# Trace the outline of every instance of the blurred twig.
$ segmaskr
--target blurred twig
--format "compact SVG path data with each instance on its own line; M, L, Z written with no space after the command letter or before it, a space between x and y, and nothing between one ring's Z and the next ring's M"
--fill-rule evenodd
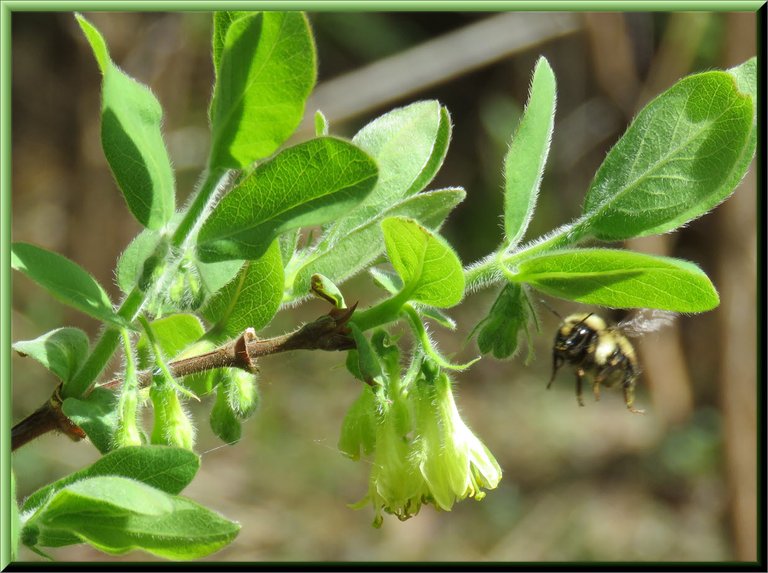
M363 68L320 84L308 102L306 108L308 113L300 130L306 132L313 129L312 117L316 109L322 110L329 122L340 122L362 114L405 96L446 81L519 52L579 30L581 21L575 15L566 13L504 13L484 19L395 55L375 62Z
M758 560L758 508L757 475L758 435L757 414L756 337L757 276L756 272L757 244L765 245L765 236L758 238L756 231L756 214L758 210L756 194L756 177L753 169L747 175L734 196L717 210L716 219L719 239L726 238L730 239L718 249L717 274L721 300L721 338L722 356L719 384L724 421L725 447L735 559L749 561ZM755 53L755 14L733 13L727 16L726 42L723 66L738 65Z

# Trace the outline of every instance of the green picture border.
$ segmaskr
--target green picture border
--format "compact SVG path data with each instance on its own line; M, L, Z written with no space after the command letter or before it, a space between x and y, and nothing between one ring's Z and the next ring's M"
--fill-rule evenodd
M10 278L11 194L11 25L13 13L45 11L59 12L92 11L199 11L255 9L271 10L342 11L469 11L473 12L512 11L618 11L622 12L645 11L674 12L678 11L755 12L766 4L761 0L741 0L655 1L641 0L620 2L607 0L580 1L554 0L547 1L469 0L439 0L429 1L389 0L345 1L341 0L291 1L225 1L215 2L210 0L150 1L95 1L11 0L0 2L0 222L0 350L0 529L3 533L0 543L0 570L4 570L11 562L10 542L11 524L11 445L10 441L11 417L11 282ZM764 533L759 522L758 537L763 540ZM758 446L762 448L765 442L759 437ZM758 38L759 45L765 38Z

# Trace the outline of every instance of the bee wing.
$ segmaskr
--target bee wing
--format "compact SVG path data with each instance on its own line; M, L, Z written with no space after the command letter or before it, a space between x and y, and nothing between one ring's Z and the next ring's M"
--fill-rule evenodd
M638 337L645 334L658 331L672 324L677 316L674 312L652 309L643 309L627 319L617 324L618 329L627 336L632 337Z

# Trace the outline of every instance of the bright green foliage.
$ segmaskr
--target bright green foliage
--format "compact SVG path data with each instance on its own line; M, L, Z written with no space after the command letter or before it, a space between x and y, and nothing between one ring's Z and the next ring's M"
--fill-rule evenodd
M201 314L214 325L213 329L220 334L235 336L249 327L260 329L271 321L278 309L283 295L283 267L278 242L274 240L265 253L258 259L245 262L237 275L213 296L202 309Z
M374 220L381 220L381 213L407 197L420 191L430 182L441 165L447 151L451 133L450 117L447 110L434 101L424 101L394 110L378 118L359 131L352 141L373 158L379 167L379 178L373 190L361 205L331 227L324 238L332 244L353 230Z
M115 446L114 437L118 424L118 397L114 392L101 388L95 388L86 396L82 398L67 398L63 401L62 410L67 417L84 431L93 445L103 454L111 451Z
M168 245L156 230L146 229L135 237L121 255L116 268L117 284L124 293L129 293L136 285L142 290L159 279L164 269L162 262L168 250ZM152 261L147 262L151 257Z
M104 456L89 466L52 483L35 492L26 499L21 510L26 513L35 510L56 492L68 485L85 478L100 476L121 476L139 481L170 494L178 494L190 483L199 469L200 457L187 450L163 446L124 447Z
M114 176L131 212L142 225L151 229L161 228L174 213L174 177L161 132L162 108L149 89L124 73L111 61L105 41L99 32L88 22L78 14L77 19L92 48L103 76L101 137L103 150Z
M243 168L255 161L271 155L290 135L298 125L303 115L305 101L314 85L316 77L315 51L306 16L297 12L258 12L241 16L221 14L215 18L214 57L216 80L210 111L212 130L212 144L209 164L211 168Z
M398 296L405 299L441 308L445 308L456 305L462 299L464 291L464 276L460 261L455 253L445 240L427 230L413 220L402 218L388 218L382 222L382 226L387 253L391 263L403 282L403 289Z
M89 339L85 332L77 328L71 327L64 327L50 331L33 340L27 341L20 341L13 343L12 348L16 351L35 359L64 382L68 381L78 370L87 356L89 345Z
M491 453L460 418L446 369L467 369L443 356L429 336L425 320L453 329L457 325L440 310L460 303L467 289L500 285L499 297L475 330L481 352L502 359L516 354L523 330L531 350L530 325L537 322L531 289L586 304L702 312L718 305L718 294L707 276L692 262L613 249L575 248L583 239L615 240L670 231L711 209L731 194L752 160L756 141L756 59L730 70L689 76L650 103L610 152L586 194L582 218L520 248L534 212L553 133L557 85L550 65L540 57L533 74L529 99L504 160L504 241L497 250L465 270L453 248L436 232L466 194L460 187L425 191L445 159L451 136L451 117L437 101L421 101L386 113L363 127L350 142L329 135L329 122L321 112L314 113L315 138L280 150L300 122L316 75L315 49L306 17L298 12L218 12L213 18L214 92L210 108L211 146L206 174L184 210L174 215L174 179L161 134L162 108L148 89L120 71L112 62L103 36L84 19L77 17L103 73L102 140L105 155L132 213L146 228L129 244L116 266L117 283L126 296L118 312L94 278L69 259L26 243L13 244L12 265L64 302L109 324L89 354L89 339L78 329L62 328L13 346L41 363L64 381L62 411L105 456L96 463L34 493L23 505L20 539L34 551L84 542L113 555L136 549L171 559L198 559L224 546L236 536L239 526L177 495L194 476L200 461L191 451L197 429L179 399L217 392L209 420L213 432L229 444L242 438L242 422L257 410L260 398L254 373L226 367L173 379L169 360L199 357L247 330L267 327L282 305L290 306L314 292L333 308L318 324L338 327L331 337L348 336L347 370L362 382L363 391L344 418L338 449L354 460L370 455L369 490L358 506L371 502L380 526L385 512L407 519L427 503L443 511L469 496L479 500L499 483L502 471ZM388 297L347 317L342 282L367 269ZM92 387L123 340L122 386ZM401 343L385 326L404 318L412 328L410 364L403 372ZM149 445L140 422L148 377L139 369L153 369L148 393L153 411L151 442L179 447ZM393 271L371 268L386 252Z
M317 136L327 136L329 133L329 127L328 120L320 110L316 110L314 118L315 124L315 132Z
M572 249L552 252L528 259L518 265L515 280L528 283L548 294L584 303L620 308L636 308L643 307L682 312L702 312L716 307L719 302L717 292L708 277L693 263L677 259L619 250L603 249Z
M199 319L194 314L174 314L151 322L152 331L156 341L164 357L168 359L173 359L187 347L199 339L205 332ZM145 333L141 334L135 346L140 370L148 368L153 364L152 348Z
M556 84L554 74L546 59L542 57L538 61L534 71L528 104L512 139L505 158L504 168L505 180L505 213L504 218L506 242L510 247L516 245L524 234L534 210L544 168L548 154L553 130L556 100Z
M220 11L213 13L212 48L212 56L215 76L217 79L220 73L221 59L224 49L227 31L232 23L236 20L245 16L253 15L253 12L241 11Z
M370 265L384 251L380 239L379 223L386 217L403 216L415 219L430 229L435 230L439 228L449 213L466 196L462 189L448 189L415 195L430 182L442 164L450 141L451 127L449 113L435 101L424 101L391 111L368 124L357 133L352 141L376 160L379 170L379 177L372 191L359 206L328 226L316 245L299 253L288 262L286 270L288 300L299 299L307 295L312 274L322 274L338 284Z
M111 301L102 287L90 274L68 258L58 254L30 244L17 242L11 245L11 268L22 272L47 290L60 301L100 320L121 326L125 323L113 310Z
M360 202L370 191L376 180L376 166L368 156L350 143L329 137L311 140L287 149L268 162L261 165L220 201L199 232L198 251L200 259L206 262L231 259L254 259L260 257L280 233L302 226L322 224L343 215Z
M380 256L384 248L381 242L380 221L387 217L400 216L411 218L416 220L430 230L437 230L451 211L463 200L466 194L462 189L444 189L420 193L402 200L380 213L378 217L360 225L335 242L323 240L306 254L295 259L286 270L286 280L290 285L291 299L299 299L307 294L311 277L315 274L322 274L340 283L369 265ZM291 272L294 278L291 282Z
M705 213L729 196L743 176L754 151L750 136L754 119L754 106L750 95L739 92L733 76L727 72L713 71L691 76L680 81L645 107L606 158L596 175L585 198L584 210L588 232L598 238L609 241L662 233L672 230Z
M233 540L239 529L238 525L184 498L169 494L138 481L116 475L85 477L57 490L27 521L24 528L34 528L39 542L62 534L70 543L83 541L107 553L121 554L133 549L140 549L168 559L196 559L216 551ZM63 543L51 544L57 547Z

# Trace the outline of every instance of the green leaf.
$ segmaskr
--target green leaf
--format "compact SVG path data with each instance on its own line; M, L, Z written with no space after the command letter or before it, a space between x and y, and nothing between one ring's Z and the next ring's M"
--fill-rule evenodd
M534 210L541 181L549 150L553 128L556 103L556 84L553 72L545 57L540 57L535 68L531 85L529 100L505 157L505 212L504 221L507 246L515 246L525 233Z
M315 132L316 136L327 136L329 133L329 127L328 120L320 110L316 110L314 118L315 128Z
M585 229L597 238L610 241L661 233L672 230L705 213L728 197L744 175L754 152L752 132L754 115L752 97L738 91L734 76L726 72L712 71L687 77L656 98L643 109L621 139L609 153L596 175L586 196L584 209Z
M313 274L322 274L330 278L336 283L340 283L364 269L383 253L384 246L380 239L380 221L389 216L405 216L416 220L431 230L438 230L450 212L465 198L466 194L463 189L444 189L416 194L405 199L382 212L375 218L350 231L336 242L322 241L313 249L294 260L286 269L286 290L290 293L289 300L304 297L309 289L309 282Z
M134 238L119 258L116 269L116 277L117 283L123 293L127 294L131 292L133 288L138 286L145 291L153 277L149 267L161 265L161 259L168 247L168 243L164 241L161 248L160 244L162 237L158 232L150 229L145 229ZM153 257L152 261L148 262L149 258Z
M520 284L508 283L503 287L488 314L476 327L478 348L482 354L491 354L497 359L505 359L515 355L518 351L520 334L525 331L529 341L529 351L531 350L530 337L528 325L532 318L530 305L526 295Z
M157 516L170 512L173 508L171 497L159 490L132 479L113 475L110 476L87 477L67 485L56 492L46 504L39 518L44 524L50 524L58 520L87 512L90 517L98 519L100 515L122 516L132 513Z
M200 466L200 457L186 449L165 446L145 445L123 447L107 454L89 466L52 483L36 491L25 500L22 509L25 513L33 510L41 505L56 492L70 484L85 478L101 476L120 476L139 481L170 494L178 494L192 481Z
M254 14L253 12L241 11L219 11L213 13L212 50L213 60L215 75L218 79L221 62L221 57L224 49L226 34L232 22L242 17Z
M95 318L120 326L126 326L126 322L113 311L112 304L106 292L90 274L74 262L64 256L30 244L20 243L12 243L11 267L21 272L46 289L58 300Z
M162 135L162 109L158 101L147 87L125 74L111 61L105 41L97 29L78 14L77 19L92 48L103 75L101 136L103 150L111 169L131 212L142 225L151 229L158 229L168 222L174 211L174 176Z
M174 314L151 322L150 324L157 343L162 352L165 359L172 360L186 348L202 337L205 331L201 322L194 314ZM135 346L139 368L143 369L151 367L154 363L149 342L145 333L142 333Z
M413 301L441 308L453 306L462 300L464 289L464 279L463 270L459 258L445 240L429 231L414 221L406 218L387 218L382 223L387 254L395 270L403 281L404 287L399 295Z
M59 379L65 382L72 378L86 359L89 348L89 340L87 334L78 328L70 327L63 327L44 334L34 340L26 341L16 341L12 346L14 350L24 355L30 356L56 375Z
M236 277L207 301L201 312L204 318L215 325L213 329L230 336L236 336L250 326L258 331L270 322L279 309L283 294L283 268L278 241L273 241L265 253L258 259L245 262Z
M81 540L102 551L112 554L122 554L135 548L168 559L194 559L206 556L220 549L232 541L239 531L239 525L189 500L168 494L137 481L115 476L85 478L58 491L35 516L34 522L42 528L75 535Z
M574 249L554 252L526 259L517 266L515 280L525 282L550 295L587 304L592 304L617 308L645 308L666 310L678 312L703 312L716 307L719 303L717 292L706 274L694 264L684 260L638 253L630 251L605 249Z
M204 263L200 261L196 261L196 265L206 292L210 295L214 294L235 278L235 277L241 269L245 261L235 259L233 260L221 261L213 263Z
M357 208L347 213L327 231L324 237L325 243L334 244L354 229L371 222L381 220L380 214L403 199L420 191L429 183L443 162L450 141L451 125L447 110L434 100L415 103L405 107L396 109L378 118L361 129L353 138L353 142L371 156L379 166L379 178L372 192Z
M285 150L271 160L262 164L222 199L201 228L198 238L198 254L200 259L206 262L231 259L255 259L261 256L280 233L302 226L323 224L342 215L354 207L368 194L375 183L377 172L375 164L366 154L350 143L330 137L313 139Z
M83 430L96 448L103 454L111 451L115 447L113 439L118 423L118 414L117 410L118 398L114 392L100 388L95 388L86 398L66 398L62 404L62 411L71 421Z
M240 17L223 15L218 17L218 38L214 35L214 62L217 73L210 113L212 128L212 141L209 168L244 168L256 160L271 155L291 134L302 119L306 100L316 80L316 62L314 45L306 17L298 12L259 12Z
M727 70L736 80L739 91L746 94L750 95L753 101L757 101L757 82L756 57L753 57L740 65Z

